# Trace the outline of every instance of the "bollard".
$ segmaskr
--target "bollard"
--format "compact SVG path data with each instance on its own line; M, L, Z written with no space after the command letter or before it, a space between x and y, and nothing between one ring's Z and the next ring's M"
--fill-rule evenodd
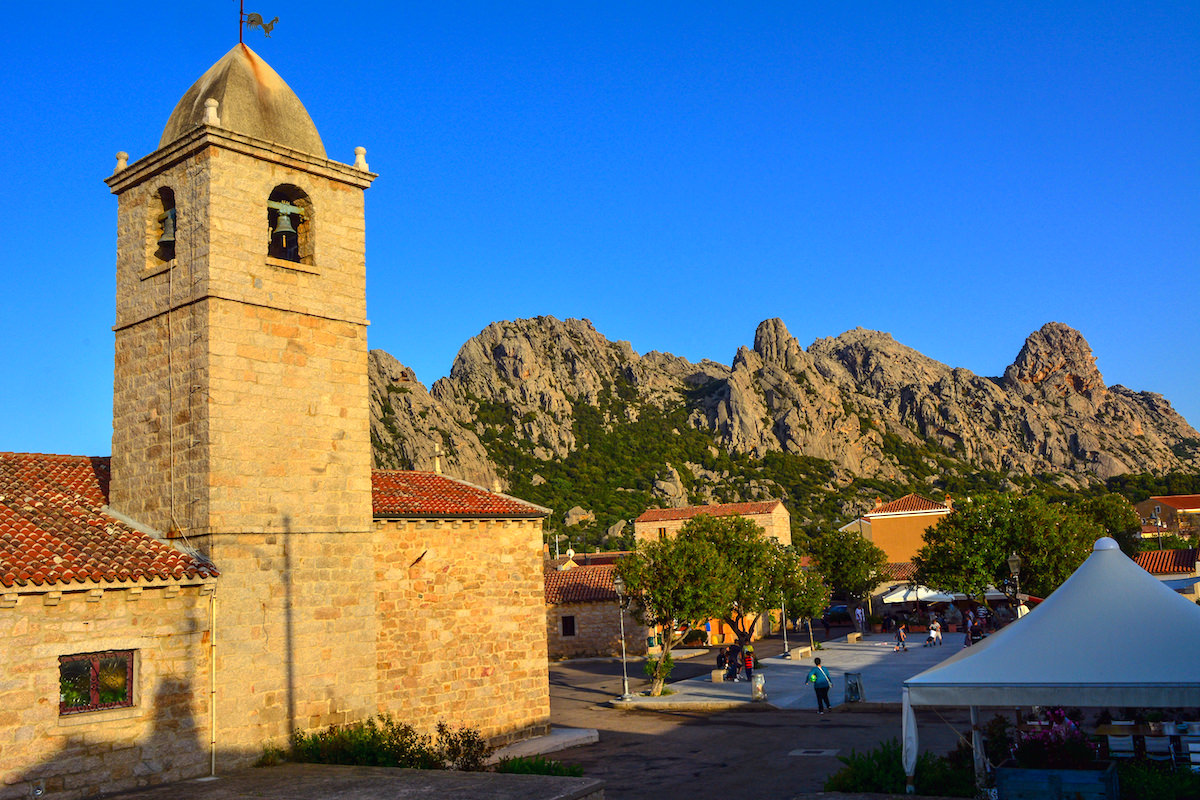
M752 692L751 699L754 701L765 701L767 697L765 690L765 677L762 673L758 672L753 675L752 682Z

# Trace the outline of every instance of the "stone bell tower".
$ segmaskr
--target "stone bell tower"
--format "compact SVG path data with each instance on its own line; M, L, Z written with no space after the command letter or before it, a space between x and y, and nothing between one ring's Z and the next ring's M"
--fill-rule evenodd
M186 92L169 118L157 150L132 164L120 153L116 171L106 182L119 199L111 508L160 530L187 535L291 532L365 532L371 529L371 471L366 342L364 190L373 182L360 147L353 166L329 160L317 130L301 102L278 74L245 45L237 44Z

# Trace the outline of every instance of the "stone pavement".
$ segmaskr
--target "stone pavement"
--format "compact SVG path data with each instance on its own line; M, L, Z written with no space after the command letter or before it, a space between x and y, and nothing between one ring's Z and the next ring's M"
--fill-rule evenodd
M656 697L636 695L630 701L614 700L612 706L625 709L709 711L760 705L783 709L816 709L815 693L805 680L813 665L813 657L820 657L833 682L830 699L835 711L900 709L902 682L961 650L961 636L952 634L940 647L922 647L924 637L919 634L912 636L907 652L893 652L894 641L889 634L867 634L861 642L847 643L844 637L822 643L823 649L807 657L787 659L776 657L760 658L761 673L765 676L766 704L754 703L751 699L751 684L744 681L713 683L708 675L668 684L672 694ZM863 702L844 703L845 673L861 673L864 692Z

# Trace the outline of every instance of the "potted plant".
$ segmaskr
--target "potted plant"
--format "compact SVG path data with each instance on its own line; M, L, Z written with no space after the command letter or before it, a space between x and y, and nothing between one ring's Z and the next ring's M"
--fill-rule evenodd
M1012 745L1012 758L996 770L996 785L999 798L1019 797L1027 799L1082 796L1115 800L1119 797L1115 763L1097 761L1098 747L1069 720L1061 708L1047 709L1047 726L1040 730L1018 733Z
M883 618L876 614L871 614L868 619L871 630L874 633L882 633Z

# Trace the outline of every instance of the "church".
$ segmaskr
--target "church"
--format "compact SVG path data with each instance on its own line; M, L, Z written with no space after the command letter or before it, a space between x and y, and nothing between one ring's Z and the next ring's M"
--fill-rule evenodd
M372 470L367 367L364 193L374 178L359 147L352 164L331 160L304 105L271 67L240 42L187 90L168 118L157 150L133 161L122 152L107 183L118 201L112 457L0 453L0 737L0 797L76 797L213 774L252 763L268 743L283 745L290 733L386 714L428 732L439 722L475 728L496 745L546 732L550 721L540 528L549 510L435 473Z

